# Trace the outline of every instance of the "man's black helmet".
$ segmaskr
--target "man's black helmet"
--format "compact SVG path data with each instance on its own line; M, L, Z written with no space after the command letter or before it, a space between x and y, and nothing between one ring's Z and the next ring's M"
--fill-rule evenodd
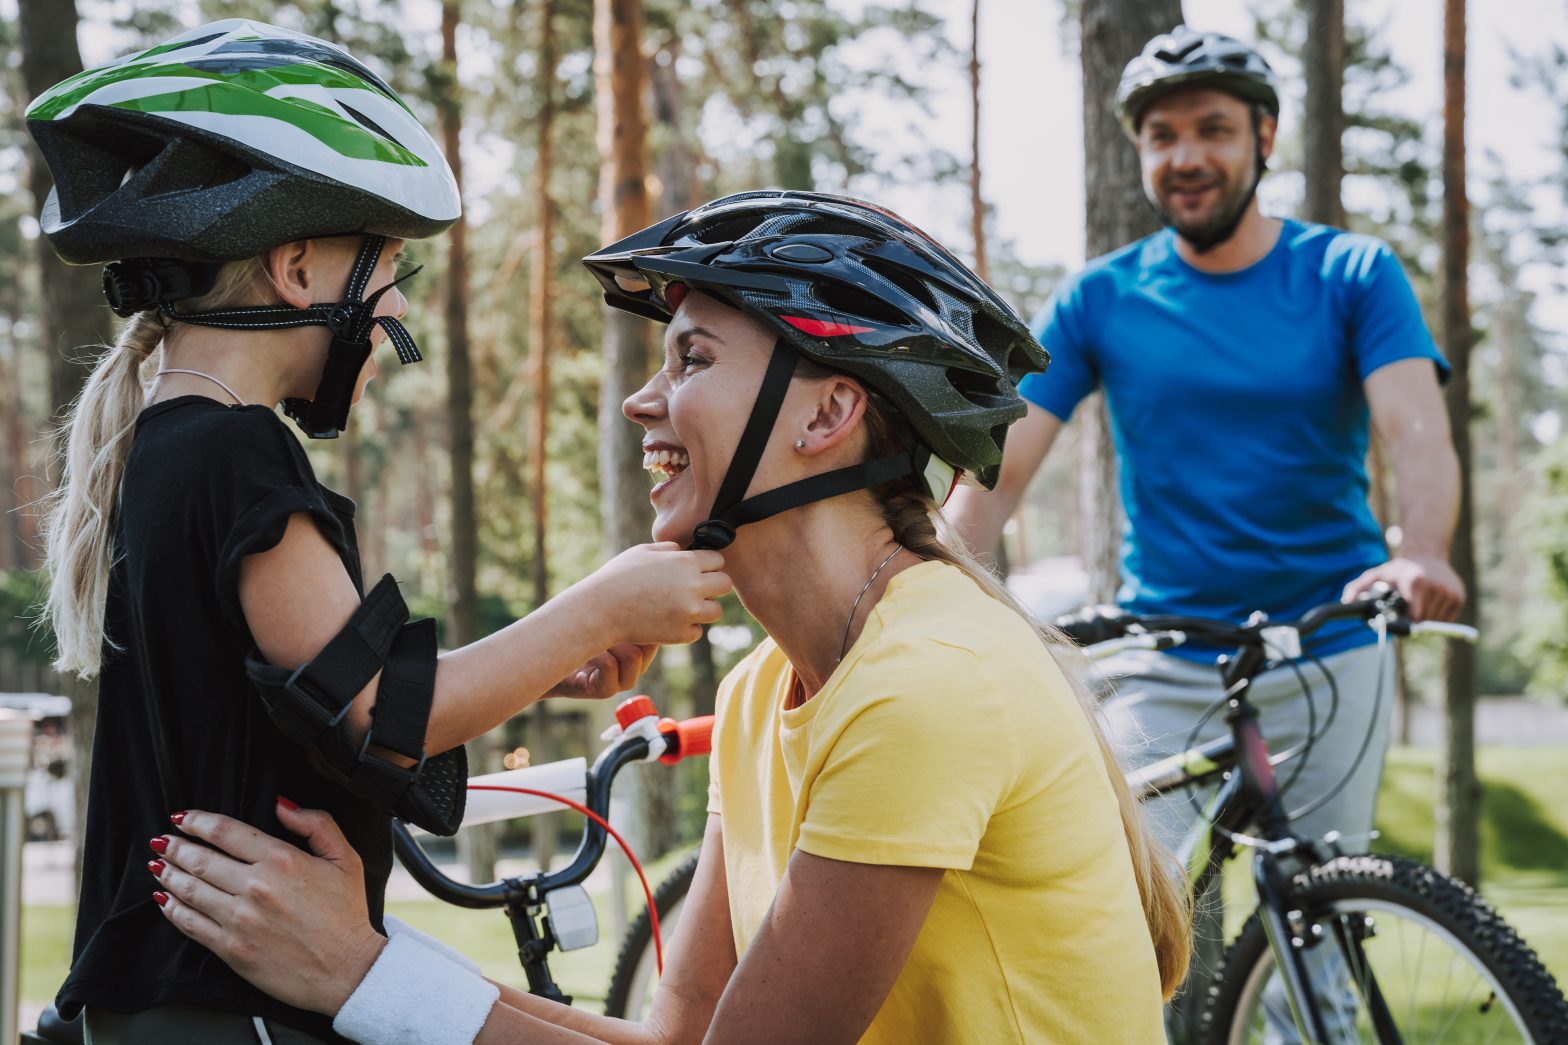
M1016 386L1025 374L1045 369L1049 357L1014 310L953 255L907 221L879 207L843 196L765 189L728 196L665 220L583 259L605 288L607 304L665 323L674 311L664 292L674 283L702 290L761 320L789 347L820 364L858 378L892 407L935 456L990 487L996 482L1007 427L1027 412Z
M1244 101L1263 105L1271 116L1279 116L1278 90L1273 70L1258 52L1232 37L1212 32L1197 32L1181 24L1169 33L1154 37L1124 69L1115 100L1117 115L1130 137L1136 138L1144 111L1153 99L1178 88L1206 86L1231 93Z

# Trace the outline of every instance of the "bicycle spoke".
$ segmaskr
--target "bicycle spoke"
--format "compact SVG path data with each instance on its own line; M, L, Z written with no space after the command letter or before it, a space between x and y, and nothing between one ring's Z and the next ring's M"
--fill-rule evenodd
M1452 1007L1452 1011L1440 1030L1437 1041L1441 1042L1446 1037L1449 1030L1456 1024L1463 1007L1463 1001L1461 1003Z

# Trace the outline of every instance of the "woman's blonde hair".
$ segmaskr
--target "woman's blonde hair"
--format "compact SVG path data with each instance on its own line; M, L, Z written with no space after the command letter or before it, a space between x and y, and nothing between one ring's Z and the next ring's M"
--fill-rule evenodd
M1149 931L1154 945L1164 998L1169 1000L1186 976L1191 949L1193 906L1192 893L1171 852L1150 832L1102 727L1093 693L1071 664L1063 663L1063 673L1076 693L1093 730L1117 800ZM944 562L961 570L989 595L1014 611L1033 627L1052 656L1060 662L1069 659L1074 646L1058 629L1038 622L993 573L980 564L958 538L946 542L938 530L939 507L922 484L906 477L873 489L872 494L896 541L923 559ZM874 399L867 403L866 420L873 458L896 452L900 444ZM810 377L817 367L802 360L801 374Z
M99 673L105 648L119 648L105 633L105 607L114 559L113 520L122 476L137 417L147 404L151 376L158 368L168 323L157 311L137 312L122 326L113 344L105 348L55 437L55 453L63 463L60 484L41 501L41 521L49 586L42 620L54 631L57 647L56 670L89 679ZM262 258L226 263L209 293L188 303L191 312L253 304L259 289L267 284Z

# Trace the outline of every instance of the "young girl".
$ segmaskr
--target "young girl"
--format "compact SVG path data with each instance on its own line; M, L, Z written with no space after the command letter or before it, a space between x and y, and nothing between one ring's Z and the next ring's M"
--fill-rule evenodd
M328 858L272 859L282 845L218 815L191 813L181 832L220 844L228 856L174 835L159 880L167 917L259 985L311 1010L336 1014L338 1031L372 1045L562 1041L820 1043L1163 1042L1161 1006L1185 972L1190 914L1175 865L1146 834L1118 768L1048 643L993 579L939 538L933 520L959 472L993 483L1007 426L1024 412L1015 383L1047 360L1016 314L949 253L900 218L854 199L771 190L726 198L669 219L587 259L614 306L668 322L664 366L624 407L646 430L657 538L725 548L726 569L768 638L726 678L719 699L704 850L647 1024L633 1025L563 1008L507 988L484 993L474 976L413 939L383 940L343 899L357 880L327 816L284 810L284 822ZM298 884L287 908L277 900L280 865ZM452 985L413 997L410 983Z
M363 597L351 502L318 484L299 442L273 410L279 402L310 437L335 437L377 367L371 354L385 338L406 364L420 353L398 320L407 306L393 273L400 240L437 234L459 215L458 189L441 153L394 91L341 48L260 23L229 19L57 84L33 103L27 119L56 181L41 226L66 262L104 264L109 303L129 321L95 368L67 424L64 481L48 509L49 618L59 641L59 669L101 680L73 968L57 1000L67 1016L84 1007L93 1042L303 1041L331 1038L329 1021L267 998L166 923L142 885L172 811L199 804L281 831L273 816L275 796L289 793L332 812L366 867L363 903L378 926L391 858L389 812L450 834L462 816L463 745L548 693L604 698L631 685L661 642L689 641L720 612L714 599L728 587L718 555L655 546L630 550L526 620L438 659L431 622L412 622L390 576Z

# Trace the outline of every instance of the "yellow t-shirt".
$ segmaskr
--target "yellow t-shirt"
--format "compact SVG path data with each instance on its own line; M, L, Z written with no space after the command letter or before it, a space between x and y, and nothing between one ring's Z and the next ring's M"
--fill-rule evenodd
M904 968L862 1040L867 1043L1163 1043L1158 973L1115 797L1089 724L1065 678L1030 626L953 566L928 561L895 576L870 614L861 636L821 691L799 708L785 708L794 670L775 643L767 639L727 676L719 692L708 809L722 817L729 903L738 955L744 955L764 919L794 850L848 862L946 868L936 899Z

